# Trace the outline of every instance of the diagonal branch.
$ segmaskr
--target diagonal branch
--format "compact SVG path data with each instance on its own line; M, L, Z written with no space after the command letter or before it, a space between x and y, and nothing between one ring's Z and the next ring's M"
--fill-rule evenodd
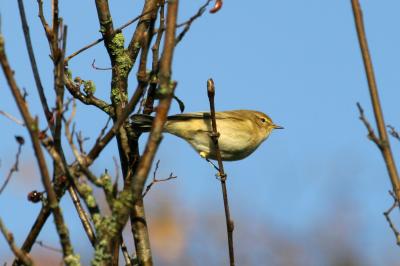
M357 107L360 115L359 118L363 123L367 129L368 133L368 138L375 143L380 150L382 150L383 147L380 141L380 140L376 135L371 125L364 115L364 111L360 103L357 103Z
M9 232L3 223L2 219L0 217L0 230L8 243L8 244L16 257L25 265L33 266L35 264L34 263L27 253L26 255L21 249L19 249L15 244L13 235Z
M368 47L363 21L361 8L358 0L351 0L355 22L359 43L363 60L369 88L370 95L374 112L377 127L379 135L379 146L383 156L392 185L393 190L397 198L400 198L400 181L394 159L391 150L382 110L380 103L377 86L376 82L371 58Z
M28 23L27 22L23 0L18 0L18 4L19 8L21 21L24 34L25 41L31 65L32 70L37 89L40 99L45 115L46 118L49 124L51 117L52 119L52 114L50 111L44 91L44 90L39 73L34 53L31 40Z
M207 0L207 2L201 6L195 14L186 21L177 25L177 27L180 27L184 26L184 29L180 32L175 41L175 45L177 45L183 38L190 29L191 26L194 21L203 15L203 14L206 10L206 8L212 0Z
M67 63L68 61L82 52L104 41L104 37L102 37L78 50L70 55L66 57L65 62ZM154 7L156 8L151 9L132 19L127 22L115 30L115 32L120 32L125 28L142 18L144 16L152 12L158 8L158 6Z

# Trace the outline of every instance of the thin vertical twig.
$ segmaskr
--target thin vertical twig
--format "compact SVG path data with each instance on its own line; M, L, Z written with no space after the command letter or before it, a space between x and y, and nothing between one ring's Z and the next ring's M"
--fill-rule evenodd
M226 181L227 177L226 173L225 173L218 142L219 134L217 130L217 125L215 115L215 104L214 100L215 92L215 88L213 80L210 78L207 82L207 92L210 104L210 108L212 127L213 130L210 136L213 142L216 153L218 164L219 175L221 183L223 198L226 221L228 241L229 257L231 266L235 265L234 253L233 238L234 223L230 216L228 196L226 185Z
M159 74L160 84L160 100L157 109L156 114L151 132L142 157L141 158L133 178L133 198L134 204L142 201L142 195L145 183L151 167L156 152L161 141L163 128L166 121L168 112L170 108L171 102L174 92L176 86L176 82L171 82L171 69L175 43L176 24L178 12L178 0L174 0L169 2L167 13L166 27L163 52L160 63L160 70ZM140 265L153 265L149 243L142 243L140 246L144 248L136 248L138 261ZM141 232L134 232L137 234L141 234ZM148 242L149 240L144 241Z
M398 207L399 203L396 197L391 190L389 193L392 197L394 201L392 205L387 211L383 212L383 214L389 225L392 231L395 236L397 245L400 246L400 234L398 230L396 228L390 217L391 212L397 207Z
M368 83L370 95L374 112L377 127L379 135L379 145L377 145L383 156L396 198L400 200L400 182L397 170L390 146L385 124L382 110L379 98L377 85L375 79L372 61L369 51L364 26L361 7L358 0L351 0L354 18L360 47Z
M0 194L3 192L11 178L14 172L17 172L19 169L19 161L22 149L22 145L24 145L24 139L20 136L16 136L16 139L18 143L18 150L16 154L16 157L14 165L11 168L3 184L0 188Z
M44 91L44 90L39 73L36 61L32 44L29 29L28 22L27 22L23 0L18 0L18 4L19 8L21 21L24 34L25 41L29 57L33 74L37 89L40 99L45 115L50 127L50 119L52 118L52 114L50 111Z

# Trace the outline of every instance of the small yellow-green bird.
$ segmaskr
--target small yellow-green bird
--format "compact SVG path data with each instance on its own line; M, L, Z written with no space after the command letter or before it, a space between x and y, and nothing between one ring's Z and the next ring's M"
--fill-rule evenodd
M220 135L218 141L219 147L221 154L222 160L229 161L240 160L248 156L255 151L263 141L267 139L271 132L275 129L283 129L283 127L274 124L270 117L263 113L258 111L248 110L233 110L229 111L223 111L215 113L217 128ZM215 147L210 136L212 129L211 117L209 112L194 112L190 113L186 113L169 116L164 127L164 131L177 136L185 140L202 156L207 158L216 160L216 156ZM153 120L153 116L139 114L131 115L131 124L143 132L147 132L151 130Z

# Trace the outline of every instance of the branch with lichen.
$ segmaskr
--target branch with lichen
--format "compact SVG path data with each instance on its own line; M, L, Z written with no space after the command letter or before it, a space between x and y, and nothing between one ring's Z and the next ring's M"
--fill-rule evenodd
M173 51L174 47L176 21L178 5L178 1L173 1L168 5L167 25L163 56L162 55L160 70L160 91L163 97L161 98L158 106L154 124L146 147L132 180L133 194L131 188L125 186L123 190L115 201L112 211L112 216L102 222L108 226L101 226L98 228L105 228L99 232L99 241L96 247L94 263L110 259L106 254L111 254L107 243L120 235L116 234L124 227L130 213L131 209L136 202L142 200L142 194L145 182L151 166L156 151L161 139L161 133L166 120L172 97L175 86L175 83L171 83L170 77ZM140 265L152 265L152 259L150 250L145 250L137 249L137 257ZM134 173L128 172L125 178ZM142 245L146 247L150 245Z
M73 97L81 102L86 105L91 105L95 106L110 116L114 116L114 110L113 106L102 100L94 96L96 91L96 87L95 83L91 80L86 81L81 79L82 78L76 77L73 81L72 77L72 73L68 70L66 74L64 75L65 85L68 90ZM81 90L81 86L83 86L83 93Z
M47 130L39 130L37 120L33 119L33 131L35 135L35 151L40 150L42 145L48 152L52 161L54 170L52 180L49 173L40 173L47 193L32 191L29 196L33 202L44 202L40 212L22 247L23 252L29 252L48 217L54 212L57 229L61 230L60 224L61 210L57 203L68 189L86 231L92 244L96 243L94 262L110 262L114 264L118 263L118 242L123 250L121 231L130 215L132 225L138 262L144 265L152 262L148 232L145 219L142 195L147 177L146 170L152 164L157 147L161 140L161 130L166 118L176 84L171 79L171 64L176 35L177 11L178 1L145 0L141 15L115 30L107 0L96 0L96 5L102 37L96 43L103 41L110 57L112 73L110 91L111 105L95 96L96 87L93 81L74 78L68 68L68 60L92 46L92 44L65 58L66 30L59 15L58 0L51 1L51 16L44 16L43 0L38 0L39 17L50 47L50 57L54 65L54 90L56 95L55 108L51 109L48 105L44 89L38 73L30 38L28 25L23 8L23 1L19 0L23 28L34 77L48 125ZM111 117L114 123L113 127L108 131L104 128L89 152L85 152L82 144L84 139L78 139L79 151L73 140L75 130L70 121L64 119L64 93L65 87L72 96L83 104L95 106ZM117 140L124 182L121 194L107 172L97 178L89 168L106 146L115 136ZM138 146L139 133L129 124L127 118L137 106L149 86L146 102L149 108L144 113L153 112L153 105L158 102L155 120L157 124L151 135L141 161ZM101 217L90 183L103 188L112 213L110 216ZM139 57L137 77L137 85L130 100L128 96L128 75ZM76 159L71 165L66 161L63 148L61 131L64 125L66 137ZM137 20L139 20L127 47L122 29ZM153 37L156 38L153 48L153 62L151 73L146 68ZM68 247L67 238L60 234L64 256ZM165 40L163 54L159 60L159 48L163 36ZM167 27L164 18L164 4L168 4ZM155 31L154 26L157 19L160 12L160 29ZM90 220L81 204L81 199L91 214ZM39 166L46 166L39 153ZM130 260L126 248L123 257ZM69 264L79 261L65 260ZM91 229L92 222L95 230ZM132 195L132 188L136 189Z

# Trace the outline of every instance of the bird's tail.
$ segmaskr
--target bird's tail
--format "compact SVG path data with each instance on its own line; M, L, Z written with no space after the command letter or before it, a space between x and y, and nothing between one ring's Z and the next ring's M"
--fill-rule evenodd
M135 114L130 117L130 121L132 125L138 129L143 132L149 132L151 129L154 118L153 116L142 114Z

